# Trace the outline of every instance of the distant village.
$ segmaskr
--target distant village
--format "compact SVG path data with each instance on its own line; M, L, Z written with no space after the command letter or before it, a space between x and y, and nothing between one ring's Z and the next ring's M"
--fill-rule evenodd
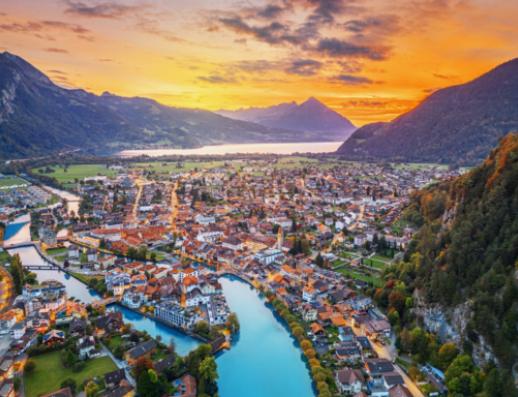
M401 220L401 212L413 191L435 181L450 178L459 173L443 167L357 163L337 164L287 157L271 162L247 160L231 161L210 167L175 162L174 168L121 165L106 166L111 175L93 175L68 182L66 189L81 199L74 208L54 191L38 185L33 175L19 177L27 183L0 190L0 221L7 226L3 232L4 248L0 253L0 292L5 302L0 315L0 397L70 396L85 392L87 397L129 397L140 391L141 369L145 362L167 386L162 395L189 397L200 395L200 376L186 364L177 364L175 347L133 328L113 306L121 306L188 335L210 347L209 355L232 348L239 330L239 320L227 302L219 278L235 277L252 286L269 300L283 305L302 327L304 334L297 338L311 365L307 350L313 350L320 366L332 374L332 385L317 387L318 395L392 397L403 397L444 394L443 374L434 368L423 368L428 393L399 366L394 334L388 318L363 291L383 284L383 271L402 256L415 231ZM67 291L65 284L56 280L39 280L32 272L45 271L25 262L20 285L13 273L13 256L7 253L27 243L33 245L49 267L65 272L97 293L95 299L86 303ZM83 384L64 378L57 389L27 395L32 373L42 364L38 357L58 353L78 375L91 363L105 368ZM20 241L9 234L9 224L16 224L15 217L30 213L30 241ZM311 344L304 350L302 339Z

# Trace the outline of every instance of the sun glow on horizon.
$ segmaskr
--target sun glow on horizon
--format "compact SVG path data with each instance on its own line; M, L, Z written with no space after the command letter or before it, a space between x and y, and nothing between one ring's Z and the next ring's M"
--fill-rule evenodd
M402 0L390 5L380 0L335 1L313 0L274 0L243 3L232 1L159 1L152 4L141 0L119 1L98 0L90 3L57 0L44 3L23 0L16 2L0 1L0 34L2 38L0 48L22 56L45 73L56 83L67 88L82 88L97 94L107 91L118 95L150 97L166 105L214 110L269 106L284 102L300 102L314 96L359 126L376 121L388 121L411 108L436 89L468 81L518 54L517 27L518 4L504 1L467 0L419 1Z

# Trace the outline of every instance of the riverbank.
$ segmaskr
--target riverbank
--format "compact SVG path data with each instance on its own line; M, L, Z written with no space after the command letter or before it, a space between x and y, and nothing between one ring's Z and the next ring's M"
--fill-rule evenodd
M189 330L183 329L185 328L178 327L159 318L150 313L144 312L130 307L126 305L121 302L108 305L112 308L117 305L126 309L127 310L131 311L136 314L149 318L151 320L159 323L170 328L182 333L203 343L211 343L212 341L204 337Z
M301 351L287 329L279 320L258 289L234 277L221 277L220 282L231 310L237 314L240 324L239 336L230 350L217 357L219 394L223 397L245 396L250 397L281 397L285 396L314 397L312 383L308 369L302 357Z
M249 397L262 397L266 396L278 397L287 396L314 397L312 381L300 348L283 323L279 320L258 289L248 280L231 274L220 277L224 295L231 310L239 317L240 331L234 339L230 349L216 355L218 367L220 395L224 397L231 397L245 395ZM201 340L171 327L150 315L139 312L120 305L112 305L109 309L120 311L123 315L123 320L139 331L145 331L155 339L159 337L166 344L173 342L179 355L186 355L200 345ZM54 279L64 283L69 295L77 297L87 304L99 298L88 290L87 285L66 273L46 270L37 272L39 280ZM38 259L43 261L34 247L22 248L21 259L34 263Z
M90 289L82 282L68 272L63 271L58 268L51 270L31 270L31 272L35 273L39 282L50 280L55 280L60 282L65 285L66 290L69 297L76 298L87 304L99 299L99 295ZM43 266L48 265L43 256L41 256L34 246L30 246L26 247L8 249L10 255L19 254L23 265L26 266L30 265Z

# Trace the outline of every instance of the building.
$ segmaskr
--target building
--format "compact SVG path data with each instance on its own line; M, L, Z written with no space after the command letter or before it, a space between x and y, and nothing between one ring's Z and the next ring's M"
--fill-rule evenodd
M284 257L284 255L282 251L278 249L265 249L265 250L258 252L254 257L258 262L264 265L269 265L277 261L281 261Z
M341 393L350 394L360 393L363 389L365 384L365 378L361 371L357 369L348 368L344 368L335 372L335 379L337 387Z
M80 338L77 343L78 353L79 351L79 357L83 360L90 358L91 358L96 355L96 345L95 340L93 336L86 336L81 338Z
M156 342L152 339L151 339L137 345L125 353L124 357L127 362L131 365L135 364L136 361L142 358L147 357L149 358L153 352L156 348Z
M191 316L187 315L185 309L183 308L175 302L171 301L163 302L155 306L155 316L160 320L179 328L188 328L193 324L193 320Z

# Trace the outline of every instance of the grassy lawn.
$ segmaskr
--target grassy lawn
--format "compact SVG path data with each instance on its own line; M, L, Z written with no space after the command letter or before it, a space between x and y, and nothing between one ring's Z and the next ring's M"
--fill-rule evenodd
M362 281L373 284L376 287L382 287L383 285L383 281L379 278L372 275L365 274L357 271L346 268L342 268L337 270L337 271L345 276L353 279Z
M374 255L373 257L366 259L364 259L364 264L368 266L376 268L382 270L387 266L390 265L391 260L390 258L379 255Z
M334 268L339 267L344 265L345 263L344 261L340 259L337 259L332 262L332 267Z
M338 255L344 258L351 259L355 259L360 257L360 255L354 252L353 252L346 251L342 252Z
M25 393L26 397L36 397L59 389L61 384L65 379L70 378L74 379L79 387L85 380L98 376L101 376L118 368L109 357L101 357L87 361L84 369L79 372L73 372L71 368L67 368L63 367L60 357L60 352L57 351L37 356L33 358L36 366L33 372L24 375Z
M111 337L108 341L107 346L112 353L114 352L117 347L119 347L122 343L122 337L118 335Z
M71 274L81 281L86 284L90 284L88 283L93 279L103 279L103 276L99 275L86 275L81 273L73 272Z
M58 182L67 184L73 182L76 178L79 180L90 177L101 176L114 177L117 171L109 169L103 164L78 164L76 165L70 165L66 171L62 166L50 166L54 171L51 173L43 173L43 169L37 168L32 170L33 173L56 178Z
M185 161L180 163L181 167L178 167L178 162L147 162L135 163L131 164L131 168L137 168L149 170L152 170L158 173L184 172L188 172L197 169L201 170L203 169L207 169L223 167L225 163L224 161Z
M61 255L66 253L67 252L67 248L63 247L61 248L57 248L49 249L46 251L48 255L54 256L55 255Z
M19 185L29 185L29 183L23 179L18 177L13 176L15 177L10 177L0 178L0 188L3 187L7 187Z
M156 255L156 261L161 261L165 259L165 253L158 250L154 250L150 252L150 256L152 252L153 253Z

